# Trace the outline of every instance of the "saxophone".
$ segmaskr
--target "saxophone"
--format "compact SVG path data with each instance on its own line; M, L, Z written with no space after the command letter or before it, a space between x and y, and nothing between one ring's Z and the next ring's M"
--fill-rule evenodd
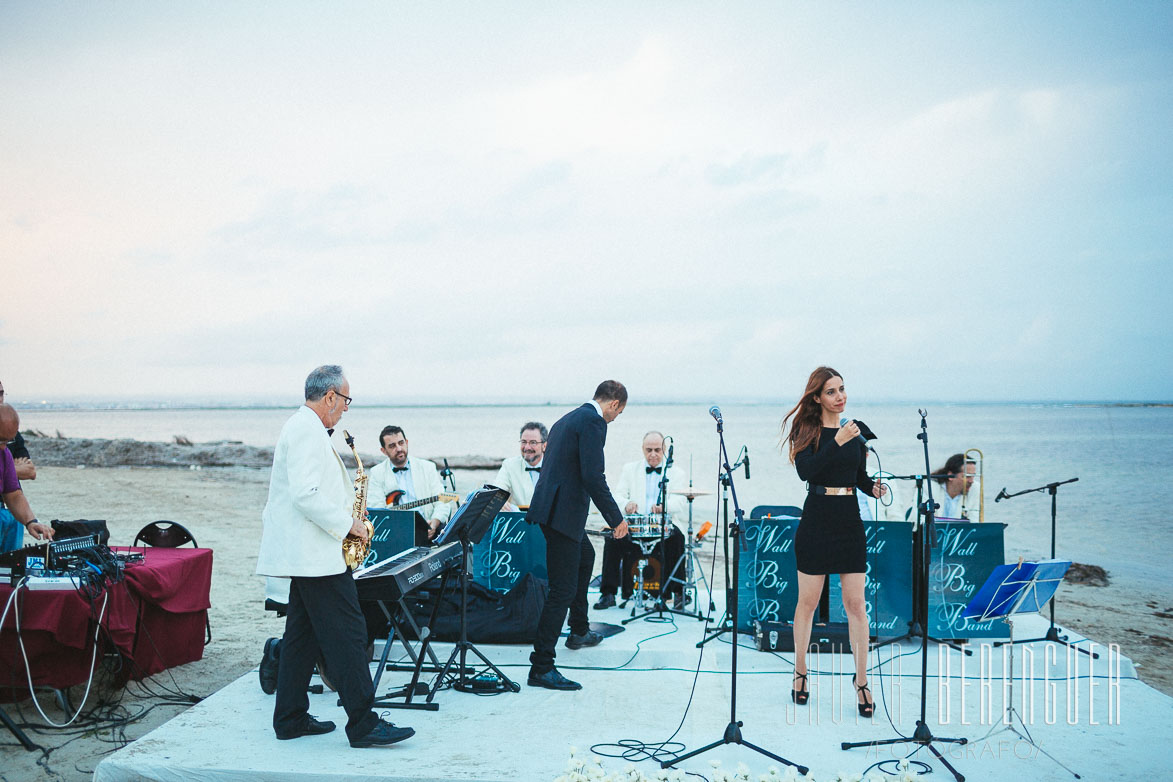
M352 508L352 518L356 521L361 521L366 527L369 536L365 539L349 533L342 543L344 562L351 571L361 567L369 554L370 546L370 539L373 535L373 525L365 518L367 490L369 478L364 472L361 459L355 447L353 438L347 431L343 430L345 441L352 451L356 462L356 477L354 483L355 498Z

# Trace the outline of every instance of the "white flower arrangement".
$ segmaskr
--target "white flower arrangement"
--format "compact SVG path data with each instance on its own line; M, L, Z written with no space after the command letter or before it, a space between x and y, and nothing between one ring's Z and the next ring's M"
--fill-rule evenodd
M833 776L821 776L817 778L811 774L799 775L795 767L787 767L784 773L772 766L756 776L746 763L739 763L733 772L722 768L719 760L709 761L713 771L712 782L914 782L923 781L924 777L910 768L907 759L900 761L898 775L894 777L886 774L873 774L865 779L860 772L839 772ZM649 775L633 764L629 762L622 771L606 771L598 757L578 758L576 748L571 747L566 773L555 778L554 782L686 782L686 773L679 769L656 769Z

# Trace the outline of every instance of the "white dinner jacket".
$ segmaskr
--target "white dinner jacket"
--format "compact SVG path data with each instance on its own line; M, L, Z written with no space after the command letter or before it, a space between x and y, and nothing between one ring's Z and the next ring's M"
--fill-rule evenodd
M282 428L275 450L268 499L262 514L263 527L257 570L258 575L275 576L325 576L346 572L341 543L352 527L353 484L320 419L309 407L301 406L288 420Z
M402 488L389 457L370 469L369 474L367 502L369 507L384 508L387 494ZM412 491L415 499L422 499L440 494L445 491L438 469L433 462L409 456L408 461L413 484ZM447 522L453 510L453 503L432 503L415 509L427 520L438 519L442 524Z
M517 456L504 459L499 471L491 484L510 491L509 502L519 506L528 506L532 498L534 487L534 483L526 469L529 466L521 456Z
M623 467L621 475L613 494L618 505L622 511L628 502L635 501L638 506L637 513L644 514L649 512L646 497L646 460L626 463ZM669 493L667 503L667 510L671 521L677 526L687 519L687 502L683 496ZM687 483L677 484L678 473L674 468L669 471L669 491L687 489Z

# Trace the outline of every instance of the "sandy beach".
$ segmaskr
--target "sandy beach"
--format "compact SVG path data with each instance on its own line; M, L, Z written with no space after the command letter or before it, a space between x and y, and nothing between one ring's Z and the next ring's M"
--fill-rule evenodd
M192 469L159 467L81 468L40 466L37 479L24 487L33 507L41 519L105 518L114 544L128 544L145 523L159 519L178 520L191 530L201 546L214 549L210 620L213 638L202 660L158 675L155 679L194 696L207 696L257 666L264 639L281 633L283 621L263 611L262 580L254 575L261 513L267 493L268 469L251 468L214 468ZM1114 584L1104 587L1065 584L1059 592L1056 620L1103 644L1115 643L1136 663L1141 679L1162 692L1173 695L1173 667L1167 654L1173 643L1173 589L1163 583L1139 590ZM7 733L0 734L0 780L88 780L103 754L119 747L111 733L67 733L31 728L32 739L50 749L46 754L23 751ZM166 704L123 728L120 737L131 741L177 714L183 707ZM29 701L5 707L18 722L42 722ZM457 485L468 486L488 480L491 471L457 471ZM121 703L131 711L155 701L125 693ZM62 715L54 706L49 714L59 721Z

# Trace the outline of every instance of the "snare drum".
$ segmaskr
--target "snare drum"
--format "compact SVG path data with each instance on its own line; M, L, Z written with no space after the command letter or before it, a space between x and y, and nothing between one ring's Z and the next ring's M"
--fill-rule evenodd
M629 530L629 534L633 540L643 540L658 539L662 537L663 527L660 515L651 515L633 514L625 516Z

